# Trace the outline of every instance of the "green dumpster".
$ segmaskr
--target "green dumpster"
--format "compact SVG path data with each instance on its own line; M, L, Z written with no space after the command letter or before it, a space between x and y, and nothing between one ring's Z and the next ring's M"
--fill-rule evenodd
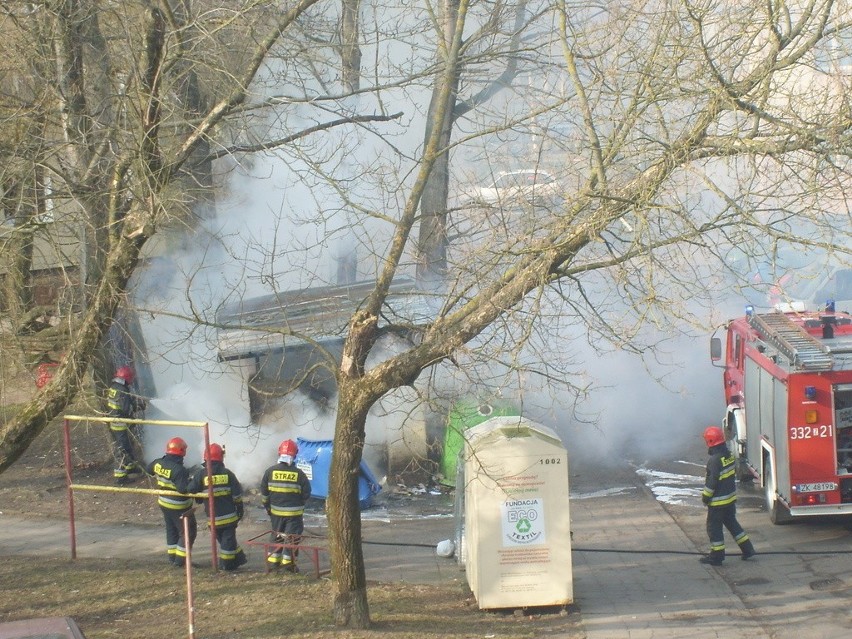
M464 435L465 431L493 417L506 416L521 416L520 410L517 406L507 400L478 401L474 399L465 399L458 402L453 406L448 416L447 426L444 435L443 449L440 467L441 478L440 483L447 486L456 487L457 460L464 446Z

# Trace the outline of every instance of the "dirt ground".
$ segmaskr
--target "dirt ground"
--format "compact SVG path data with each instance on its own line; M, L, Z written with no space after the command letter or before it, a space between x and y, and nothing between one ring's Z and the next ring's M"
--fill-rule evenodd
M58 518L68 518L68 499L66 487L62 422L57 419L42 433L24 455L7 471L0 475L0 511L7 515ZM72 460L74 482L82 484L113 485L109 432L104 425L95 424L87 427L80 425L74 428ZM116 523L130 523L156 520L160 515L155 500L148 495L140 495L100 492L81 499L75 499L75 516L82 519ZM147 478L141 477L133 486L141 488L156 488Z
M149 559L71 559L38 555L36 548L32 556L4 557L0 565L0 579L4 596L0 598L0 622L47 616L71 616L89 639L144 639L187 635L206 639L298 637L309 639L388 639L472 638L515 639L534 637L584 637L578 611L553 609L480 611L464 582L441 585L368 582L368 596L372 625L369 630L340 630L333 625L333 581L328 577L268 574L261 570L241 570L235 573L213 572L208 566L193 568L192 609L186 577L164 562L153 565ZM42 432L24 456L0 477L0 531L3 516L68 519L68 509L61 419ZM100 492L75 500L75 517L85 521L125 524L159 521L161 516L152 495ZM101 424L74 430L72 457L75 484L112 485L109 433ZM148 488L148 478L140 478L134 486ZM259 498L249 490L249 508Z

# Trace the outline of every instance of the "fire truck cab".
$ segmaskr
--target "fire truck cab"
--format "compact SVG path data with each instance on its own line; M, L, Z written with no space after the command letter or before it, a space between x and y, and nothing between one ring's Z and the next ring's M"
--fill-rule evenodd
M724 360L724 391L727 408L723 425L729 447L738 460L737 473L741 481L757 480L764 489L766 507L774 524L784 524L797 517L852 514L852 315L835 311L829 304L826 311L776 311L759 314L749 307L745 316L727 322L724 355L720 338L712 337L711 356L714 361Z

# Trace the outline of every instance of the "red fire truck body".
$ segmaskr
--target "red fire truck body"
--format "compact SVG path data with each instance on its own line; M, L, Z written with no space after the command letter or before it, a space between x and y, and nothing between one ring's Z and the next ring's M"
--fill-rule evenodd
M727 409L723 427L731 450L738 459L738 477L742 480L757 479L764 490L767 509L774 524L786 523L794 517L852 514L852 315L838 312L775 312L760 314L751 312L728 323L724 370L724 390ZM721 341L713 337L712 359L721 360Z

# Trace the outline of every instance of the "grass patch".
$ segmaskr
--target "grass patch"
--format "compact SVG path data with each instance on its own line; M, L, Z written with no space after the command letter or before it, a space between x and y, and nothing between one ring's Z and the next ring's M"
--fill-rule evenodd
M472 598L459 586L437 586L406 584L370 584L368 591L373 628L364 632L335 629L332 619L332 583L299 575L269 574L262 572L214 573L207 567L193 569L195 636L200 639L301 637L307 639L416 639L463 638L526 639L559 632L561 636L582 637L578 615L545 609L532 614L480 611ZM52 616L72 616L89 639L141 639L190 636L185 573L165 563L159 565L129 560L76 560L51 558L15 557L0 562L0 581L4 584L0 607L0 621Z

